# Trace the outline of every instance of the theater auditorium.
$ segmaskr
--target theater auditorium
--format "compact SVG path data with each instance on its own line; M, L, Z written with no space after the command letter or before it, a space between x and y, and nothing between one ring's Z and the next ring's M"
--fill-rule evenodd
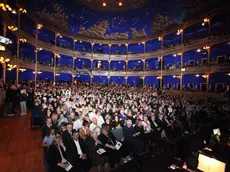
M230 32L230 1L224 0L69 0L0 0L0 172L163 172L230 172Z

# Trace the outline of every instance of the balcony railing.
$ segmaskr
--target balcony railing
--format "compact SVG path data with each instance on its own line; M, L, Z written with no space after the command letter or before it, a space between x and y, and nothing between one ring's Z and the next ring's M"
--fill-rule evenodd
M161 75L161 71L160 69L151 71L107 71L101 71L86 69L74 69L76 75L77 74L89 74L92 72L93 75L100 76L108 76L110 72L110 76L159 76ZM205 74L209 72L209 67L207 66L192 66L190 67L186 67L184 72L183 70L183 75L192 74L196 74L198 73ZM15 58L11 60L11 64L15 64L22 68L35 69L35 65L33 62L24 60L22 59L17 59ZM211 73L224 72L230 72L230 63L225 63L227 64L219 64L211 65L210 67L210 71ZM180 67L175 69L166 69L162 70L163 76L168 75L180 75L181 71ZM46 64L37 64L37 67L39 71L44 71L53 72L54 70L53 66ZM60 67L56 66L56 72L61 73L67 73L72 74L72 68L68 67Z

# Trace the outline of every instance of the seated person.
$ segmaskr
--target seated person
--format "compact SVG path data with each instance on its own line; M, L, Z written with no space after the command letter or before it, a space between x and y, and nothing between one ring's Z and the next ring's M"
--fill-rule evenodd
M120 151L116 149L115 144L116 146L117 141L113 134L109 131L109 127L104 126L102 129L101 134L99 136L99 140L103 146L103 147L106 151L107 155L108 155L111 167L114 167L116 163L118 165L121 158L121 156Z
M140 132L136 133L135 132L133 125L132 120L127 120L126 122L126 126L124 128L124 135L125 139L128 143L133 145L133 151L135 154L139 154L142 153L142 152L144 148L144 143L135 137L139 134L140 134Z
M42 147L46 147L50 146L55 136L55 130L54 129L50 129L50 131L48 131L46 136L45 136L43 140Z
M87 146L85 144L81 138L79 138L79 134L78 132L74 130L73 133L72 139L69 143L67 149L67 156L70 163L72 163L73 166L77 168L75 169L79 169L82 171L86 172L90 171L91 167L91 161L89 158L89 154Z
M52 144L49 146L48 151L48 163L50 164L51 172L66 172L65 168L66 168L67 159L66 152L66 148L63 143L62 138L60 134L57 134L54 138ZM71 172L75 171L73 167L70 171Z

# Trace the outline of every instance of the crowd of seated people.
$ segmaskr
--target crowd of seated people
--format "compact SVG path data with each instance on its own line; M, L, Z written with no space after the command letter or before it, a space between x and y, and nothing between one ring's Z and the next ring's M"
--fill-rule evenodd
M47 161L52 171L65 171L67 161L75 167L84 171L89 171L91 167L96 167L99 171L113 168L122 163L126 163L136 156L147 150L147 148L153 144L158 144L163 140L174 139L188 133L197 127L196 123L205 123L211 120L204 113L206 105L201 102L194 102L190 101L190 97L184 97L173 95L158 94L157 92L146 86L141 88L114 85L109 87L102 85L76 85L60 84L38 83L35 93L35 107L41 110L45 121L43 146L48 147L47 155ZM122 146L120 148L116 147L119 142Z

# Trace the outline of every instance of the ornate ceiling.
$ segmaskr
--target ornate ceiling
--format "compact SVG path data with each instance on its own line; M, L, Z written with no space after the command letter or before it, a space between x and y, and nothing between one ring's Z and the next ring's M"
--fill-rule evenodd
M151 0L74 0L79 3L81 3L85 6L92 9L100 11L111 12L121 12L130 10L139 8L141 7L150 1Z
M94 39L109 40L123 40L143 38L162 31L177 25L181 24L190 17L187 15L192 16L196 13L200 15L199 10L203 12L209 0L203 2L205 1L196 0L195 8L194 10L194 5L190 5L193 0L48 0L35 0L37 1L22 0L27 2L27 9L30 14L34 14L37 18L64 31L72 34ZM200 7L198 1L202 4ZM106 2L106 6L102 4ZM122 3L120 7L118 3ZM218 1L216 0L210 0L211 1Z

